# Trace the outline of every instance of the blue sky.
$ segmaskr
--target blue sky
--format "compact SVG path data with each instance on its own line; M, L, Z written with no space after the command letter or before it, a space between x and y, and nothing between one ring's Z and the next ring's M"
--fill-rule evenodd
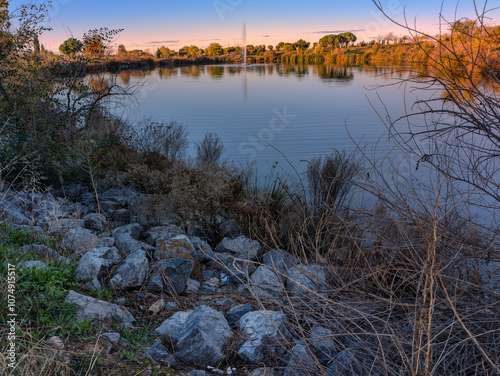
M115 44L124 44L128 50L139 48L152 50L162 45L175 49L192 44L205 48L211 42L218 42L224 46L241 44L243 22L247 22L247 44L275 45L281 41L294 42L301 38L314 43L326 34L351 31L358 36L358 40L368 41L377 36L391 31L398 35L408 34L405 30L393 24L380 13L371 0L307 0L187 0L183 1L99 0L52 0L53 5L50 12L50 20L45 24L53 30L45 32L40 39L46 48L57 51L59 45L70 36L81 38L84 32L96 28L124 29ZM412 27L416 19L417 29L434 34L438 32L440 0L380 0L390 16L401 22L405 22L405 14ZM458 18L475 16L471 0L462 0L457 9L456 1L445 1L443 12L447 20L453 21L456 9ZM489 14L494 24L500 23L499 11ZM20 0L11 0L11 9L28 2ZM486 8L493 8L491 1Z

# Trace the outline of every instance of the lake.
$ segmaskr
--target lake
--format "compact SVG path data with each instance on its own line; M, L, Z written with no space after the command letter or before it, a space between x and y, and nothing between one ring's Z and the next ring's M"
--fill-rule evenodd
M359 145L369 150L377 143L377 153L382 153L395 146L387 138L387 131L377 112L386 117L384 106L392 118L399 116L418 99L429 98L430 91L414 91L398 84L410 75L409 70L403 67L352 67L321 65L304 66L276 64L242 66L231 65L190 66L173 68L159 68L152 70L129 70L120 72L117 83L126 87L143 84L133 104L115 110L115 112L135 123L148 116L157 122L174 120L188 126L190 145L188 154L194 156L194 142L202 139L207 132L216 132L225 145L224 159L231 160L245 167L250 161L257 169L259 178L263 179L277 162L277 170L291 171L290 164L300 172L306 168L305 160L331 153L334 149L352 151ZM402 152L392 151L394 159L403 158Z

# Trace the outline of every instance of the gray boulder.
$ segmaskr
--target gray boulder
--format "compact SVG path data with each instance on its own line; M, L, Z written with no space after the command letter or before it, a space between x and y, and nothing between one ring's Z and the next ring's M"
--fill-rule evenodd
M72 218L58 218L60 219L55 219L47 221L43 224L43 227L49 236L63 235L67 235L70 230L76 230L80 227L84 226L83 220Z
M85 287L92 289L101 289L102 287L99 281L102 278L107 274L108 269L121 262L122 258L118 250L113 247L102 247L93 249L83 255L80 260L76 270L75 281L81 281L91 279L91 284Z
M163 322L160 326L153 331L153 335L159 336L167 343L171 344L175 346L183 334L183 331L182 331L189 315L194 311L190 310L188 311L184 311L178 312L173 315L168 319Z
M131 218L132 216L129 210L127 209L120 209L113 211L110 215L110 220L114 222L116 225L121 226L128 224L131 222Z
M237 353L243 360L254 364L261 363L266 358L275 354L283 354L285 351L284 347L280 346L288 341L289 335L284 314L279 311L270 311L260 310L245 314L240 320L240 330L245 336L246 340Z
M21 250L29 252L33 252L35 253L42 258L47 259L59 260L59 255L57 251L44 245L32 244L28 245L27 245L20 247L20 251Z
M178 235L167 239L161 238L157 239L156 244L155 259L156 261L173 258L190 258L194 252L193 245L190 240L186 235Z
M113 247L115 243L115 239L112 237L102 237L104 238L100 238L99 241L98 247Z
M78 308L77 315L77 321L80 322L90 319L94 322L99 324L108 323L114 320L126 326L130 326L136 321L128 310L115 304L110 303L77 293L72 290L70 290L65 300L65 302L73 304Z
M68 250L72 251L75 255L80 256L84 254L88 251L96 247L99 243L99 238L95 235L89 230L80 228L69 230L69 231L63 240L62 246Z
M121 233L115 240L117 247L123 252L127 254L130 254L140 249L144 249L145 248L141 242L134 239L133 239L129 233Z
M72 200L77 201L81 198L82 195L89 192L89 188L80 184L72 184L63 188L63 192L62 192L64 195Z
M84 193L79 197L80 201L86 204L91 206L95 204L96 202L95 195L87 192L88 193Z
M245 283L249 280L250 276L257 269L253 261L246 261L228 253L215 253L215 259L210 264L212 270L217 272L226 276L227 282L231 284L238 284Z
M103 231L106 229L107 223L106 217L104 215L97 213L91 213L86 215L83 219L84 223L84 226L90 229L97 231Z
M250 289L253 295L257 297L264 298L281 298L284 292L284 288L282 283L273 270L266 266L259 266L256 271L252 274L250 278L251 282Z
M251 305L247 303L243 304L241 304L231 308L226 315L226 318L228 322L231 327L238 325L240 319L247 313L252 311L253 310Z
M166 350L161 343L157 342L151 346L147 349L143 355L144 358L149 358L152 362L171 366L176 365L175 357Z
M194 262L192 260L178 259L168 259L157 262L154 266L152 271L156 273L151 278L147 288L148 291L155 292L162 292L164 291L174 295L182 293L186 287L188 279L193 269Z
M325 296L327 291L326 276L323 268L317 265L299 265L289 270L287 276L286 287L292 295L301 295L318 292Z
M157 239L162 238L163 240L167 240L172 237L179 235L185 235L185 232L179 227L173 224L166 226L159 226L152 228L145 232L144 237L144 241L152 246L156 246Z
M340 342L335 340L335 337L332 331L321 327L315 326L311 330L310 334L309 334L307 343L309 344L309 348L313 351L314 355L318 361L322 364L328 364L337 354L337 345L340 345Z
M206 242L197 237L193 236L190 239L193 247L193 251L192 256L196 261L205 262L210 261L214 259L214 253L210 245Z
M339 353L329 365L327 371L327 376L359 376L368 375L363 366L364 354L358 351L354 351L351 349L345 349Z
M7 203L0 203L0 219L10 223L21 225L27 225L31 224L31 220L26 216L16 207Z
M223 348L228 342L232 338L233 334L223 314L207 306L202 305L196 308L187 318L179 338L175 347L177 357L184 362L189 363L196 363L202 365L216 364L224 357Z
M283 250L279 249L274 249L265 253L263 257L263 264L267 266L276 271L278 277L285 284L287 272L300 262L297 258Z
M263 248L259 242L254 240L249 239L246 235L242 235L238 237L233 239L227 237L222 240L217 246L215 251L221 253L228 252L238 257L243 259L256 261L262 254Z
M101 201L100 200L99 205L102 210L103 211L109 215L110 215L115 211L121 209L122 207L118 202L114 201Z
M116 289L128 289L141 286L149 272L149 264L145 250L140 249L128 255L124 262L118 269L116 274L110 281L110 286Z
M289 353L289 361L287 366L282 376L320 376L324 375L323 368L319 362L316 359L310 348L309 349L305 343L299 343L292 348Z
M115 228L112 233L115 238L117 238L122 234L126 233L128 234L134 239L138 240L140 236L142 229L141 225L140 225L136 223L132 223L119 227Z

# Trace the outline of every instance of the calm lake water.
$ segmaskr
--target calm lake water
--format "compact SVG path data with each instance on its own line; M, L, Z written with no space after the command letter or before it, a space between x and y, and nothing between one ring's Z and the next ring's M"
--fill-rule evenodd
M143 84L134 102L125 108L116 109L117 113L135 123L148 116L157 122L174 120L187 125L190 143L189 154L194 157L194 142L202 139L207 132L216 132L224 142L225 148L224 158L245 166L251 161L258 170L259 178L263 179L277 162L278 169L290 170L290 163L300 172L306 168L305 160L331 153L334 149L351 151L356 149L356 144L363 146L369 151L377 142L377 153L382 153L395 145L387 139L387 131L377 112L385 118L385 108L393 119L399 116L418 99L429 98L430 91L416 91L398 84L409 75L408 70L400 67L344 67L321 65L298 66L294 65L266 64L243 67L231 65L192 66L173 68L158 68L150 71L138 70L120 72L118 83L125 86ZM403 156L393 151L395 160Z

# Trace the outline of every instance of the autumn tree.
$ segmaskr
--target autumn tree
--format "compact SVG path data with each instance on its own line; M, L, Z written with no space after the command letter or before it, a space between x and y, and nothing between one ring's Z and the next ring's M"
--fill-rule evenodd
M73 56L82 50L83 46L82 42L75 38L71 37L72 38L69 38L65 41L59 46L59 51L65 55L72 56Z
M0 32L3 31L8 31L11 25L10 20L8 6L9 8L9 1L5 0L0 0Z
M102 28L98 29L93 29L84 34L83 39L83 52L86 57L93 58L98 58L103 57L109 46L114 41L117 36L124 29L115 29Z
M293 44L289 43L285 43L282 48L284 52L290 52L294 50L295 50L295 48Z
M124 45L122 44L118 45L117 55L118 54L120 56L125 56L127 55L127 51Z
M218 43L211 43L207 48L206 50L205 50L208 55L217 56L223 55L224 51L222 46Z

